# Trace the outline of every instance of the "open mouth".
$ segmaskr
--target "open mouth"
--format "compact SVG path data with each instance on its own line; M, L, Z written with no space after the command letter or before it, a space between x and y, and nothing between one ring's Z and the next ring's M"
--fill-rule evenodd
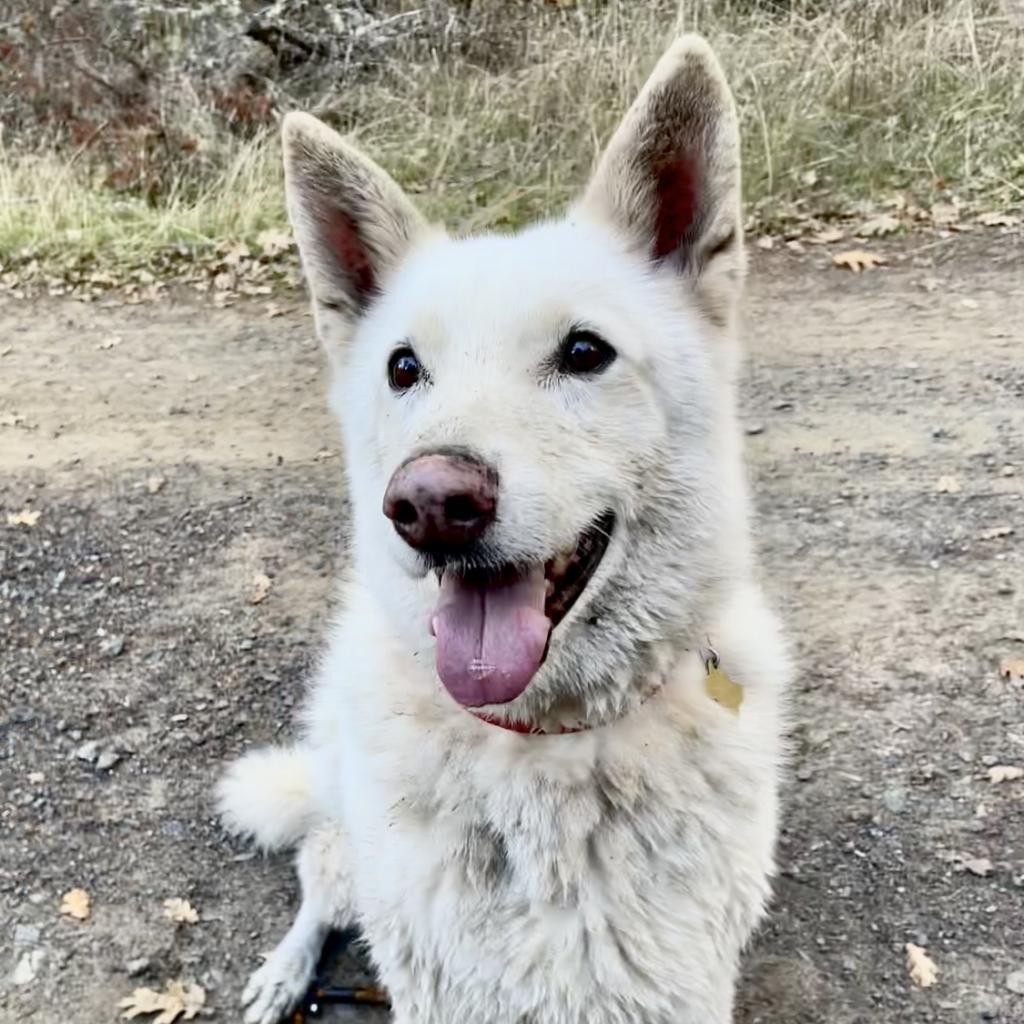
M614 514L606 511L578 536L574 548L543 563L526 567L508 566L496 570L459 572L450 568L440 571L440 596L430 625L437 641L437 670L443 684L455 700L467 707L506 703L520 696L544 661L551 632L578 600L604 557L615 523Z

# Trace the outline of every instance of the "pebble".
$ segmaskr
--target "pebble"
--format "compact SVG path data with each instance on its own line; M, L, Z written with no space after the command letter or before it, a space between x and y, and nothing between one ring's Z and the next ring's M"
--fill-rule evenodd
M149 958L143 956L129 960L125 965L126 974L130 977L136 977L148 971L151 965Z
M764 433L766 428L763 423L750 423L745 426L745 433L750 436L760 435Z
M907 794L905 790L901 789L888 789L882 795L882 801L885 807L891 812L895 814L903 813L907 805Z
M15 948L34 945L38 942L41 934L39 926L24 924L15 925L14 934L14 942Z
M21 956L11 975L11 980L14 985L23 986L31 983L35 980L45 958L45 952L41 949L34 949L26 952Z
M75 750L75 757L79 759L94 764L99 756L99 743L95 739L84 743Z
M96 767L100 770L106 771L110 769L118 763L121 759L121 754L112 748L108 748L101 753L96 762Z
M114 635L106 638L102 640L99 646L99 652L102 657L109 658L115 658L123 653L125 645L125 641L123 637Z
M1018 970L1008 975L1006 979L1006 987L1012 992L1019 995L1024 995L1024 970Z

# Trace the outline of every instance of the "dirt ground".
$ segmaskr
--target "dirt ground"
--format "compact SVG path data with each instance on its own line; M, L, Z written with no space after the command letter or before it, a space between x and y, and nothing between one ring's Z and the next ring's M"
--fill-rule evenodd
M135 307L0 301L0 1021L112 1023L131 988L181 978L203 985L212 1017L232 1022L242 980L285 929L297 895L287 857L260 858L223 836L211 815L210 790L221 762L244 747L286 735L319 645L347 529L337 437L325 409L323 363L302 301L295 297L284 316L270 319L260 306L214 310L187 300ZM738 1024L1024 1023L1024 789L1024 780L992 784L988 767L1024 764L1024 688L999 677L998 660L1024 653L1024 249L1006 239L997 246L913 241L888 268L857 276L827 267L826 256L762 255L750 289L745 411L765 584L788 622L802 667L794 698L793 757L775 905L748 958ZM903 949L908 941L927 947L939 970L938 984L924 991L908 980ZM57 913L62 894L75 886L90 892L93 912L83 923ZM172 924L161 909L168 897L187 897L201 914L195 925ZM262 572L273 582L266 599L251 604L253 577ZM35 525L6 523L23 510L40 512ZM365 1011L344 1019L381 1019Z

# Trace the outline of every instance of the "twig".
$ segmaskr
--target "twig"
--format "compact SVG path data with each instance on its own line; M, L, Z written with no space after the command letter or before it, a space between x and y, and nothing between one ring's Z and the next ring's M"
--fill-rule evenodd
M244 35L268 47L284 67L291 67L313 59L329 59L333 54L333 50L329 45L319 40L310 40L285 27L266 24L254 18L246 27ZM288 53L284 44L300 53Z

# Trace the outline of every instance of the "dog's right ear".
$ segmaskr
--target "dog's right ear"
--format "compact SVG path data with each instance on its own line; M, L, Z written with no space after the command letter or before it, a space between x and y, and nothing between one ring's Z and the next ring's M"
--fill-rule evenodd
M392 272L428 225L399 186L384 171L317 118L304 113L289 113L284 119L282 131L287 205L313 302L319 333L328 346L346 341L354 325L380 291L388 274Z

